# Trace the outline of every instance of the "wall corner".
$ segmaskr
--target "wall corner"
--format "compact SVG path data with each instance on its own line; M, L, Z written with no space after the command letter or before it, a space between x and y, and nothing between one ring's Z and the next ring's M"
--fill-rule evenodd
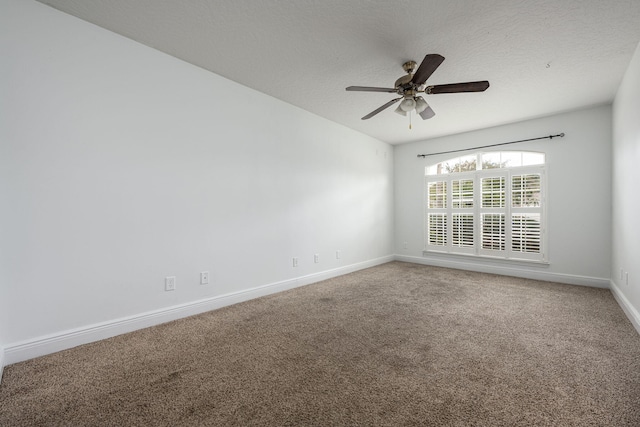
M626 316L629 320L638 333L640 335L640 314L620 290L616 284L612 279L610 285L610 289L616 301L622 309Z

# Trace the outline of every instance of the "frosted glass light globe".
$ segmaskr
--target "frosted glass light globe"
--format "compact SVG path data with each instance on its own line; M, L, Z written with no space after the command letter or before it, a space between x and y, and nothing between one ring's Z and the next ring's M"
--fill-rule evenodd
M414 109L416 105L416 101L412 98L405 98L400 104L400 109L403 111L408 112Z
M416 100L416 105L415 110L416 108L416 113L422 113L428 106L427 102L421 97L418 97Z

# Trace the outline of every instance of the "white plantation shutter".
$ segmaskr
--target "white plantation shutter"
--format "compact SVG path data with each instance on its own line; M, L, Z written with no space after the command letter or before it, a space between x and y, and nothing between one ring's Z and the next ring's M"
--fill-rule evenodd
M459 247L474 247L474 214L454 214L452 216L452 245Z
M486 208L489 207L505 207L505 197L506 193L505 188L505 177L489 177L482 179L482 207Z
M541 249L541 237L540 214L512 214L512 250L516 252L531 253L540 253Z
M540 207L541 189L541 174L528 174L526 175L516 175L512 176L512 207Z
M475 202L475 190L474 175L466 174L460 179L453 179L451 182L452 204L450 212L451 214L451 245L450 252L474 254L475 238L475 214L474 210Z
M447 236L448 229L447 224L447 216L446 212L448 196L447 192L448 182L443 180L437 180L427 183L427 204L430 211L427 218L427 233L428 237L427 244L433 247L445 247L448 241Z
M506 238L505 233L505 214L493 213L491 214L481 214L482 222L482 238L481 236L482 244L482 249L496 251L505 251L505 242Z
M513 257L533 259L541 258L543 254L542 243L542 210L541 206L542 200L542 173L527 173L525 174L512 174L511 197L511 249Z
M447 214L428 214L428 233L429 245L438 246L445 246L447 242Z
M452 180L452 208L473 208L474 204L474 187L472 179L466 179L462 180Z
M480 246L477 248L480 255L506 257L505 247L506 249L507 230L505 220L506 216L507 196L507 185L508 181L506 171L495 169L489 170L490 176L485 173L479 176L481 187L481 197L482 203L479 208L480 214Z
M441 209L446 208L447 194L447 181L435 181L428 184L428 207L431 209Z

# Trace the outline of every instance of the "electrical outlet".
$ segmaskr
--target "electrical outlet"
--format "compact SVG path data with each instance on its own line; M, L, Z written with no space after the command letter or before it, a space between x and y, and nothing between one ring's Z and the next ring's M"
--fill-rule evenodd
M625 284L628 285L629 283L629 273L627 272L625 272Z
M341 252L342 251L338 250L336 252L336 259L340 259L341 257Z
M165 278L165 291L174 291L176 288L176 277L174 276L170 276Z
M293 257L293 267L298 267L298 259L297 257Z
M205 284L209 284L209 272L207 271L205 271L200 273L200 284L204 285Z
M319 263L319 254L314 254L314 263Z
M404 242L403 244L403 248L406 249L408 248L408 242Z

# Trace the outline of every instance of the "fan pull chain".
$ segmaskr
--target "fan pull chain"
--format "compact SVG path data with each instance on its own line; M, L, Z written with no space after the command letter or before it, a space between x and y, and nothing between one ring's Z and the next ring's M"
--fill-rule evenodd
M410 111L409 114L409 128L411 131L412 127L412 111Z

